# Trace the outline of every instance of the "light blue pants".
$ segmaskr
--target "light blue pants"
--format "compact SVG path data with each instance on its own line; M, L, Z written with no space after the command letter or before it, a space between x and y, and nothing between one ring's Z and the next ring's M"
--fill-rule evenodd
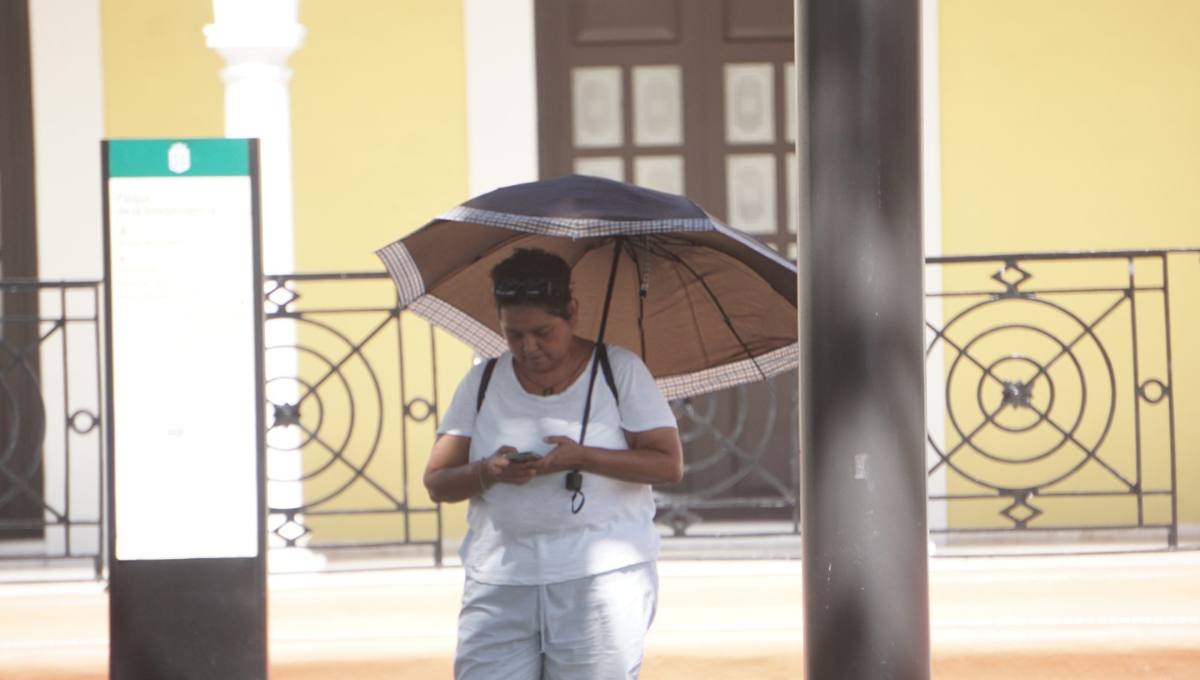
M466 580L459 620L455 680L635 680L640 673L645 635L654 617L658 583L655 563L644 563L577 580L538 586L496 586Z

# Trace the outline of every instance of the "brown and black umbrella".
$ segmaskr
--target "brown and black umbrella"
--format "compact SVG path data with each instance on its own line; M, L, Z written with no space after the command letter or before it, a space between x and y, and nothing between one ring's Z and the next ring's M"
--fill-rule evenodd
M770 377L797 366L797 274L795 265L751 237L716 220L687 198L599 178L574 175L496 189L443 213L426 226L377 251L398 286L400 304L466 342L484 356L496 356L506 350L491 290L490 269L518 248L539 248L559 255L572 266L572 289L580 304L579 335L617 344L641 355L667 399L683 398Z

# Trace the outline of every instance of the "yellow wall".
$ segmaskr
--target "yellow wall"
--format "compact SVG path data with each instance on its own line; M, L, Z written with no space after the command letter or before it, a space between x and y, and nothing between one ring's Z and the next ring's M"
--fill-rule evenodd
M1199 4L1193 0L1010 0L1001 2L940 0L944 249L947 254L1008 251L1200 246L1200 82Z
M1191 0L1010 0L1003 2L940 0L943 231L944 254L1200 247L1200 58L1200 4ZM1200 362L1193 338L1200 337L1200 265L1193 254L1171 258L1173 370L1181 521L1200 522L1200 429L1192 416L1200 406ZM1167 422L1156 413L1147 422L1142 441L1159 447L1169 441ZM1093 507L1073 519L1086 522L1129 516L1129 510ZM1166 359L1161 351L1151 356L1141 356L1150 375L1165 377ZM1131 424L1116 422L1111 444L1133 445ZM1131 350L1113 339L1114 361L1129 361ZM1141 338L1145 347L1162 346L1162 334ZM965 280L947 267L947 289ZM1088 276L1084 268L1075 268L1067 283Z
M297 271L381 271L375 250L421 226L437 214L468 198L463 23L461 3L379 0L355 3L352 11L335 0L309 0L301 4L300 22L308 29L305 45L290 61L295 74L292 82L294 173ZM433 397L427 325L414 319L405 321L405 397ZM409 457L407 493L416 505L431 506L420 480L433 438L433 420L409 424L407 442ZM469 365L472 353L456 341L445 337L438 345L439 376L444 383L438 394L443 405L447 404L455 384ZM365 520L327 524L322 539L365 540L396 536L396 522ZM399 415L386 413L381 451L394 452L401 445ZM445 506L445 534L456 537L465 533L465 506ZM390 355L380 352L372 358L383 376L395 375L395 344ZM346 503L371 502L379 493L364 484L345 498ZM433 536L435 524L417 519L413 535L424 538ZM375 468L374 472L399 483L399 469ZM399 403L399 385L384 385L390 403ZM317 450L306 464L319 465L325 456ZM348 303L344 289L330 304ZM321 490L318 482L305 492L310 498ZM314 342L313 334L302 330L301 341ZM310 522L319 533L324 525L314 518ZM362 299L371 297L364 287Z
M297 252L298 271L377 270L382 267L373 252L467 198L464 46L461 2L358 0L352 6L333 0L302 1L300 21L309 29L304 47L291 58L295 73L292 84Z
M223 106L224 87L217 75L222 65L221 57L206 47L202 27L213 20L211 0L100 0L104 93L105 133L108 138L139 137L219 137L224 135Z
M305 44L290 60L293 134L296 272L382 271L374 252L467 197L464 47L461 3L408 0L357 0L352 6L332 0L306 0L300 4L300 23L308 29ZM218 137L224 135L222 59L205 45L202 28L213 21L211 0L101 0L106 137ZM385 480L390 494L419 506L431 506L420 480L433 436L433 420L410 424L407 441L402 443L399 409L377 414L360 398L356 405L356 428L372 416L383 417L383 430L371 473ZM408 397L434 398L428 326L414 319L406 320L404 385ZM366 284L331 288L301 287L305 307L391 304L395 289ZM393 521L332 522L312 516L309 520L321 540L357 540L401 537L402 525ZM444 406L472 357L462 343L438 333L438 395ZM387 330L369 354L388 405L399 403L395 330ZM310 327L300 326L300 342L336 359L346 353L340 342ZM344 403L323 411L322 435L335 445L351 414ZM315 475L304 491L309 502L346 482L345 475ZM465 530L465 506L446 507L444 533L459 537ZM392 456L406 442L410 453L407 489L399 466L378 467L383 457ZM378 490L357 482L345 501L380 506ZM349 366L345 374L356 392L372 394L371 377L358 366ZM312 383L328 368L306 353L301 360L301 374ZM376 321L364 318L352 321L346 331L358 342ZM413 524L413 537L432 538L436 523L418 517ZM330 461L318 446L304 461L309 474ZM359 453L371 444L359 432L347 447ZM316 409L301 407L305 419L316 417ZM339 462L331 467L344 473L351 468ZM331 391L329 405L339 403Z

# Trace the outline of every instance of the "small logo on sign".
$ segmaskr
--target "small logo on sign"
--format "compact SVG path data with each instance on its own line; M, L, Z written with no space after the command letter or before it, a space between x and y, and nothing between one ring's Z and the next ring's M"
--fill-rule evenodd
M173 172L180 175L190 169L191 165L190 148L182 142L178 142L170 146L168 153L168 168Z

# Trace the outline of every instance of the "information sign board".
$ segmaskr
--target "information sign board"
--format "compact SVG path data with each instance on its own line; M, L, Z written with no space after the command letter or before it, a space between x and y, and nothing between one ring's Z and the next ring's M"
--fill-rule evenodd
M111 406L113 540L116 560L257 557L262 549L262 488L261 263L254 139L198 139L194 140L114 140L106 142L106 254Z

